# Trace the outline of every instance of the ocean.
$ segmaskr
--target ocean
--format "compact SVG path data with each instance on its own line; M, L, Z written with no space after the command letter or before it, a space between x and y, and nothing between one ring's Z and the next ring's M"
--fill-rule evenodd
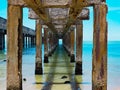
M108 44L108 82L108 90L120 90L120 41L109 41ZM36 76L34 75L35 65L35 47L31 47L29 48L25 48L23 51L23 68L22 66L23 72L23 78L27 78L27 80L25 83L23 80L23 90L40 90L41 86L42 87L44 86L41 84L35 84L36 81L39 81L44 79L46 77L42 76ZM92 83L91 81L92 75L91 77L92 69L92 50L93 46L92 42L88 41L85 41L83 44L83 75L81 76L82 80L80 85L81 89L79 90L92 90L91 88ZM6 62L0 61L0 90L6 90ZM61 88L62 90L71 90L68 84L59 84L61 85L57 85L52 88L52 90L59 90L58 88L62 87ZM4 57L4 56L6 53L6 49L2 51L0 51L0 58ZM44 49L42 49L42 53L43 53L44 53ZM62 88L63 86L65 88L63 89ZM44 55L42 54L42 58ZM44 47L43 45L42 47ZM68 89L65 89L66 88Z

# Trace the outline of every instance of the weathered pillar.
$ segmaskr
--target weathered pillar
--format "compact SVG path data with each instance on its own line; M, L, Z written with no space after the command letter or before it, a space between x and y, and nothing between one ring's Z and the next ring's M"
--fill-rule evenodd
M49 56L53 55L52 54L52 32L49 32Z
M42 69L42 25L41 25L39 20L36 20L36 63L35 70L35 74L42 74L43 70Z
M31 45L34 46L34 36L31 36Z
M3 33L0 33L0 50L3 50L4 46L3 48L4 41L3 43L4 38Z
M92 90L107 90L107 24L106 19L107 7L105 3L101 3L101 4L94 5L94 28L93 43L93 58L92 65L93 63L92 67L93 65L92 70Z
M7 42L8 40L7 45L7 90L22 90L22 45L23 47L22 42L22 7L18 6L8 5L8 15L7 30Z
M79 26L77 23L76 28L76 61L75 74L78 75L82 75L82 52L83 38L83 23L81 20Z
M25 39L26 43L25 42L26 45L26 49L28 45L27 34L25 38L27 39Z
M25 45L24 35L24 33L22 37L23 37L22 41L23 39L23 49Z
M3 33L3 40L2 38L3 44L3 49L5 49L5 33Z
M28 39L28 47L31 47L31 36L29 34Z
M74 41L75 37L74 33L74 29L73 27L70 31L70 57L71 61L70 59L71 62L75 62L74 47Z
M48 33L47 28L44 28L44 63L48 63Z
M70 32L67 32L64 37L65 45L64 46L66 51L67 51L69 57L70 55L70 51L71 47L70 43L71 45L70 41L71 43L70 38Z

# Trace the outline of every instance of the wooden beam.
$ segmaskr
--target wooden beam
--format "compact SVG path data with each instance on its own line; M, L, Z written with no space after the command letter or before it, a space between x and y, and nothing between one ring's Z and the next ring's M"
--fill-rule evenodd
M102 4L95 5L94 8L94 28L93 43L93 57L92 61L93 59L92 64L93 64L92 67L93 65L92 70L92 90L107 90L107 26L106 17L107 11L107 7L105 3L100 3Z
M69 0L44 0L43 3L46 7L50 6L52 9L52 7L55 8L53 7L57 5L60 6L65 5L63 7L66 6L66 7L74 3L76 1L74 0L75 1L71 0L73 1ZM89 3L89 5L97 4L106 0L80 0L77 2L81 1L79 2L83 1ZM57 8L57 7L56 6L56 8ZM62 7L61 7L61 8L62 8Z
M23 6L27 6L27 4L22 0L8 0L8 4L11 5Z
M23 47L22 42L22 7L18 6L8 5L8 15L7 30L7 42L8 40L7 45L7 90L22 90L22 45Z
M47 8L68 8L72 5L70 4L74 2L70 2L69 0L56 0L58 1L54 0L46 0L42 1L42 7ZM27 4L23 1L25 0L8 0L8 3L11 5L16 5L23 6L27 6ZM89 3L89 6L101 3L101 2L105 2L107 0L85 0L83 1Z
M63 35L65 35L65 34L69 29L72 24L74 24L78 16L81 12L83 8L89 5L89 3L85 2L83 1L85 0L72 0L72 4L69 11L69 16L68 21L64 29Z
M39 0L24 0L24 2L26 2L28 6L29 7L33 9L35 13L39 16L50 29L51 31L57 34L57 32L55 28L54 27L54 26L49 19L45 11L45 8L41 7L43 6L41 1Z
M36 20L36 63L35 70L35 74L41 74L43 73L42 69L43 71L42 66L42 25L41 25L39 20Z

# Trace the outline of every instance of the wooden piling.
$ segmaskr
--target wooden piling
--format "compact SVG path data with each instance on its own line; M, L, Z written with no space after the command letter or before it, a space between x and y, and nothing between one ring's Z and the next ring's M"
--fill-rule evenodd
M81 20L79 25L78 23L76 26L76 61L75 74L78 75L82 75L82 52L83 38L83 23Z
M75 32L74 34L74 29L73 27L70 31L70 57L71 61L70 59L71 62L75 62L74 47L75 39L75 34L74 36Z
M7 42L8 40L7 45L7 90L22 90L22 45L23 47L22 42L22 7L18 6L8 5L8 15L7 30Z
M102 4L95 5L94 8L94 28L93 43L93 55L92 70L92 90L107 90L107 26L106 19L107 7L105 3L100 3Z
M35 70L35 74L42 74L43 73L42 64L42 25L41 25L39 20L36 20L36 57Z
M0 50L3 50L5 45L5 43L4 40L5 42L4 34L5 33L0 33Z
M48 33L47 28L44 28L44 63L48 63Z

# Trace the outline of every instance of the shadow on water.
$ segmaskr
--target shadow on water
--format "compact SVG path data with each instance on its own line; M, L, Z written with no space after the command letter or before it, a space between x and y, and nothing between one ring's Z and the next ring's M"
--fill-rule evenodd
M45 67L49 66L47 67L49 67L48 72L49 73L44 73L45 76L46 74L46 79L44 83L44 87L43 85L42 90L51 90L54 83L55 84L70 84L71 86L71 90L81 90L81 87L80 89L79 85L81 82L82 81L77 81L76 77L74 73L74 65L75 67L74 63L70 63L70 57L68 57L68 56L64 49L62 45L59 45L56 50L52 57L50 59L48 64L45 64ZM56 81L54 80L56 76L57 74L59 77L59 74L61 78L59 79L63 80L62 82L58 81ZM59 72L58 70L57 72L55 71L60 69L58 68L62 68L64 69L63 72ZM38 84L42 84L40 83L35 83ZM61 64L62 66L62 67L60 66Z
M57 63L54 63L54 62L57 62L58 58L58 52L56 52L60 49L58 48L57 47L58 50L54 53L53 57L54 59L53 60L53 64L52 62L50 66L50 67L46 80L42 89L43 90L51 90L53 83L55 72ZM53 67L54 65L54 69Z

